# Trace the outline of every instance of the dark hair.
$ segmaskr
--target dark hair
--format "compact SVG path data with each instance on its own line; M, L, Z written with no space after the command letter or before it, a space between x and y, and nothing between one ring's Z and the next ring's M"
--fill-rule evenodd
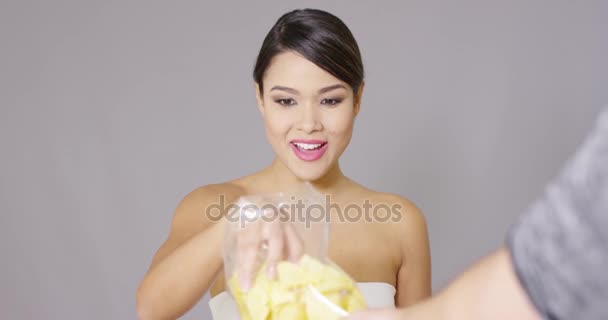
M364 78L364 70L360 52L356 41L348 27L337 17L327 12L316 9L298 9L289 12L280 17L264 39L261 49L258 55L253 74L254 79L259 85L260 93L263 93L262 80L265 72L274 56L285 51L295 51L310 61L339 79L349 84L356 93Z

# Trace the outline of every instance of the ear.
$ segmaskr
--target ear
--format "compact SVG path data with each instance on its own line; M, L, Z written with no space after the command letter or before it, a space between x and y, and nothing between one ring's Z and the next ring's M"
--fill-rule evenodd
M260 92L260 88L258 83L256 82L254 82L254 86L258 109L263 116L264 114L264 107L262 94Z
M363 80L360 85L354 98L354 109L355 117L356 117L360 109L361 102L363 91L365 84L365 83Z

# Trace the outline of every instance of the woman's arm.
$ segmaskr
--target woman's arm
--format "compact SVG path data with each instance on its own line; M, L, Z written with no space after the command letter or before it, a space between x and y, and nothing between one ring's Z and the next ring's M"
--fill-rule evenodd
M218 199L212 199L216 193L204 187L187 195L181 202L176 210L168 238L155 255L149 269L143 279L137 292L137 312L140 319L176 319L192 308L196 304L209 288L222 268L222 251L224 224L225 218L218 222L211 221L205 211L213 201Z
M405 307L413 304L430 297L432 292L431 283L431 267L430 250L427 227L424 216L416 206L410 202L404 199L399 199L398 204L402 207L399 209L402 213L399 221L397 222L396 241L400 244L402 251L402 263L399 270L397 278L397 293L395 299L396 307Z

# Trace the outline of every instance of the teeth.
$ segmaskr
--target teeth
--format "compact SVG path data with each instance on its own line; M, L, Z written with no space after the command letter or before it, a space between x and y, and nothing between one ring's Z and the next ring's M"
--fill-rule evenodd
M294 143L298 148L306 150L312 150L320 148L323 145L321 144L316 144L298 143Z

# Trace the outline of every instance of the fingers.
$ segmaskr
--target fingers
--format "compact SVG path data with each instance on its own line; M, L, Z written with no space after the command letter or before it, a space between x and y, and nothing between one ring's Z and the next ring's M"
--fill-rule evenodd
M284 236L283 227L278 220L274 220L266 223L264 230L264 238L268 242L267 263L267 274L270 279L274 279L276 275L276 265L283 257L285 239Z
M289 261L296 263L298 262L300 258L304 253L304 246L303 241L296 232L291 225L288 224L284 226L284 234L286 241L287 257Z
M262 241L262 235L260 231L260 223L257 222L248 224L238 231L239 233L237 239L237 260L239 267L239 280L244 291L249 289L253 275L259 248Z
M304 253L304 246L303 241L292 226L288 224L284 224L278 219L272 219L268 221L264 221L264 219L260 219L248 223L239 229L237 237L237 263L239 271L239 281L244 291L246 291L250 288L256 269L262 243L267 244L267 248L266 257L267 267L266 271L269 278L273 280L276 276L276 264L287 256L288 261L297 263Z

